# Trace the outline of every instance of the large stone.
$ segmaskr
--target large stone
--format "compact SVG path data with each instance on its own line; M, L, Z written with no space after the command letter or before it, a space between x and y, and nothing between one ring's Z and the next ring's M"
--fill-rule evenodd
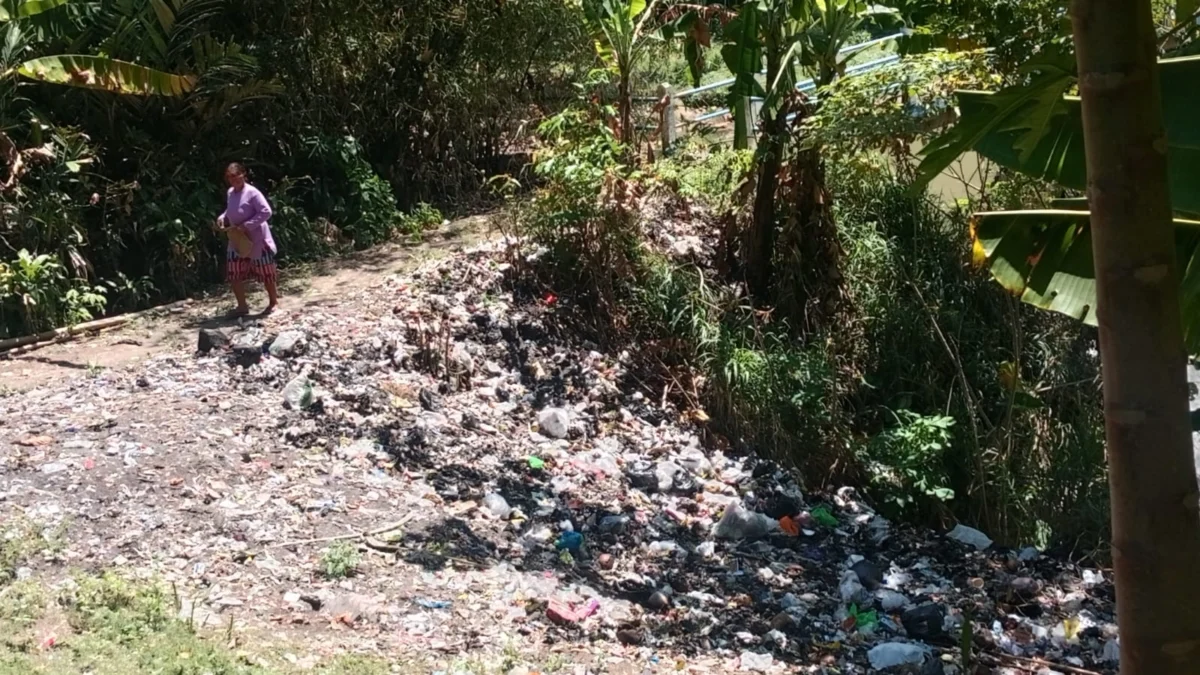
M306 336L302 331L294 330L281 332L271 343L269 349L271 356L278 358L285 358L293 356L300 353L304 349L306 342Z
M223 349L229 346L230 342L230 338L228 334L219 329L213 329L201 328L198 335L197 350L202 354L207 354L215 349Z
M243 367L248 367L261 361L263 353L261 341L255 336L249 333L244 333L234 338L231 346L231 350L237 364Z
M540 413L538 418L539 428L542 433L547 436L558 439L563 439L567 437L569 429L569 415L566 410L559 408L547 408Z

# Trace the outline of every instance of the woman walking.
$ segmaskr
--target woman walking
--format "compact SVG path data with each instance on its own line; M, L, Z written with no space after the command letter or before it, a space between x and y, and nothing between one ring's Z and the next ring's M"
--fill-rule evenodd
M226 169L225 178L230 187L227 194L227 208L217 219L217 227L229 234L226 276L236 298L237 306L232 313L235 317L249 314L245 285L246 279L255 279L263 283L270 302L262 314L269 314L276 308L278 301L276 255L277 251L268 222L272 214L271 207L262 193L247 182L245 168L240 163L231 163Z

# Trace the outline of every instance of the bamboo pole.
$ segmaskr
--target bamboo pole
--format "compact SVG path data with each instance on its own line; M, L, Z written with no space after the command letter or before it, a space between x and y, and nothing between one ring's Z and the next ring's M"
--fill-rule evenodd
M104 318L71 326L59 328L36 334L0 340L0 354L13 355L13 353L23 353L59 342L66 341L85 333L109 329L121 326L133 320L152 313L166 311L190 304L192 299L179 301L137 312Z

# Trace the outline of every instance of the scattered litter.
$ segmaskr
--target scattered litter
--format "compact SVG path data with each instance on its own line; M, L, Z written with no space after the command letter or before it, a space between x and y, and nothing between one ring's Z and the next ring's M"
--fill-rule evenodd
M815 522L825 527L834 528L838 526L839 522L836 517L832 515L826 507L821 506L815 508L810 511L810 515Z
M930 653L926 646L909 643L888 642L876 645L868 651L868 658L872 667L880 670L900 666L922 664Z
M446 609L452 606L452 601L434 600L423 598L416 599L417 604L426 609Z
M566 302L522 304L512 299L499 246L488 244L297 315L242 322L236 331L201 335L207 350L181 349L126 368L0 398L0 417L8 423L0 444L0 520L34 522L47 539L65 523L64 547L13 567L17 578L56 576L75 561L97 560L137 575L151 571L179 590L180 606L208 629L226 622L319 637L333 649L409 650L418 643L445 654L485 645L513 645L527 664L534 649L591 650L625 671L776 672L818 657L829 673L925 665L921 675L953 672L916 640L944 647L958 641L965 620L995 654L1048 660L1111 675L1118 658L1111 575L1080 568L1036 549L994 550L984 533L960 525L946 535L982 552L965 555L942 536L914 527L893 527L853 490L803 495L791 473L770 460L721 450L698 412L638 388L637 357L598 351L553 323ZM326 579L324 567L358 560L352 576Z

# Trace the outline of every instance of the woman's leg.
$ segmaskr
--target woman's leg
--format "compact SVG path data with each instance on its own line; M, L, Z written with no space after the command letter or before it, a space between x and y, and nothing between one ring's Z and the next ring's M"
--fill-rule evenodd
M269 299L268 310L273 309L278 305L278 292L276 279L273 275L265 278L263 283Z
M230 284L237 302L236 313L248 313L249 309L246 297L245 282L240 279L236 280L231 280Z
M268 250L259 260L255 261L254 270L255 277L262 282L269 298L269 304L263 313L270 313L278 306L277 267L273 253Z
M231 257L227 261L227 267L226 276L236 299L237 306L233 313L240 315L249 313L249 309L246 297L245 281L249 271L249 260Z

